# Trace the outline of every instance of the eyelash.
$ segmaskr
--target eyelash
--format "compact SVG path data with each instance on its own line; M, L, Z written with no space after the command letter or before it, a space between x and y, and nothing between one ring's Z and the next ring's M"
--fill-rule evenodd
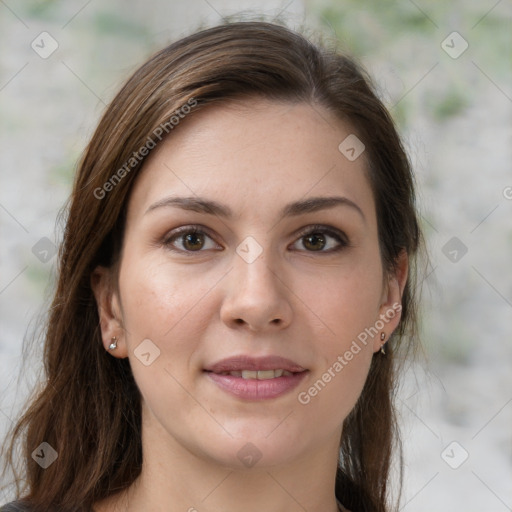
M350 245L348 238L342 231L322 225L315 224L308 226L299 232L297 240L301 239L308 235L322 233L334 238L339 243L338 247L332 248L328 250L310 251L305 249L305 252L322 254L331 254L342 250ZM187 234L203 234L213 239L200 225L188 225L176 229L170 233L163 239L163 245L173 252L189 254L204 252L203 248L197 251L184 250L172 247L172 242L180 237Z

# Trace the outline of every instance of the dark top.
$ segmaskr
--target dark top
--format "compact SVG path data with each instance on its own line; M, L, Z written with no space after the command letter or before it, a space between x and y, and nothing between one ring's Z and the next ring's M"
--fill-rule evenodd
M18 501L14 501L16 502L12 502L5 505L0 508L0 512L31 512L33 509L27 505L25 505Z

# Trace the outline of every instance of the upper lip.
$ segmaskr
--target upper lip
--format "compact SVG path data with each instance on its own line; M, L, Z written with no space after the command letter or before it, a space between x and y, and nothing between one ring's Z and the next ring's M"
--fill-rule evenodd
M291 372L301 372L307 370L290 359L277 356L253 357L245 355L238 355L221 360L204 368L206 371L210 371L216 373L246 370L258 371L282 369Z

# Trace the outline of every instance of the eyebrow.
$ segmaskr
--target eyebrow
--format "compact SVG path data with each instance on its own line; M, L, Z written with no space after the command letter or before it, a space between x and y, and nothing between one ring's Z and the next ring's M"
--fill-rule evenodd
M165 207L175 207L187 210L201 213L214 215L228 219L233 217L233 212L229 207L218 202L195 196L183 197L171 196L162 199L149 206L145 213L146 214L157 209ZM292 217L314 212L339 206L347 206L357 211L364 221L367 222L365 216L361 208L354 202L346 197L338 196L334 196L324 197L320 196L294 202L287 205L280 212L280 217Z

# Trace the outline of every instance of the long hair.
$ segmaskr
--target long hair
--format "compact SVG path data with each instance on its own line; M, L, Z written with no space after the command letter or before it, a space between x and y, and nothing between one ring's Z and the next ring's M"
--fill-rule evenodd
M23 478L15 479L18 497L42 512L87 510L95 502L130 486L142 471L141 398L127 359L111 358L102 345L97 307L89 280L96 265L114 266L118 263L129 194L145 159L139 151L166 126L166 137L172 137L172 119L192 103L188 117L211 104L253 97L321 105L349 124L366 146L367 170L376 205L380 251L384 269L391 273L402 250L408 253L412 269L403 293L402 314L399 326L387 344L387 355L375 354L363 392L343 426L335 492L339 500L352 511L386 512L390 510L390 469L399 439L393 399L396 388L396 350L400 344L411 346L415 339L417 317L414 278L414 261L421 239L415 204L414 182L410 165L393 122L362 68L350 57L322 43L315 43L282 25L257 21L229 22L194 33L162 49L134 72L107 108L80 161L66 213L66 225L59 255L58 281L45 328L44 361L44 380L37 394L30 399L10 435L7 463L18 477L14 456L17 441L22 447ZM54 463L44 470L31 457L32 452L45 441L59 453Z

